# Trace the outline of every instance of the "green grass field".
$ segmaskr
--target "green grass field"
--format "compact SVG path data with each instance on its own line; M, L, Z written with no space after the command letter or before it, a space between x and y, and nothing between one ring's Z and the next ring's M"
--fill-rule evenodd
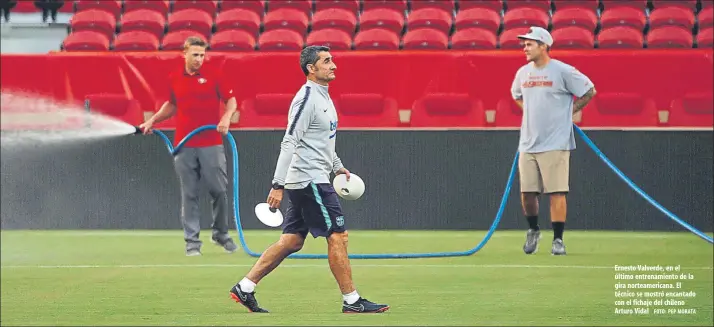
M368 299L391 304L391 311L377 315L344 315L340 313L341 297L325 260L288 260L257 287L257 299L271 314L251 314L230 299L228 289L244 275L255 260L242 252L227 254L209 241L210 231L202 233L204 256L184 257L182 231L1 231L1 325L410 325L713 325L713 246L690 233L581 232L565 231L568 256L554 257L549 253L552 234L545 230L539 253L529 256L522 253L523 231L498 231L481 251L469 257L426 259L353 260L353 273L359 292ZM474 247L486 232L389 232L351 231L351 253L462 251ZM664 296L653 299L684 301L684 305L650 305L649 314L615 314L615 301L632 299L615 297L615 285L619 283L682 283L678 291L695 292L693 297ZM615 281L615 265L646 265L679 266L678 275L694 276L691 280L643 280ZM261 251L279 236L279 231L247 231L246 240L253 250ZM324 253L325 244L323 239L309 239L303 253ZM633 293L663 290L630 289ZM620 305L624 309L646 306Z

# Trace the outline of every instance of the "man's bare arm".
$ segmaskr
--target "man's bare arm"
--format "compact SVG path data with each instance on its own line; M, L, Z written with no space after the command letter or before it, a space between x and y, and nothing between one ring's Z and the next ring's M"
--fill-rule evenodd
M154 123L158 123L163 121L171 117L175 114L176 110L176 108L175 104L171 103L170 101L166 101L162 106L158 112L149 119Z
M573 105L573 113L576 113L583 109L596 94L596 91L594 87L589 90L581 97L576 100L575 101Z

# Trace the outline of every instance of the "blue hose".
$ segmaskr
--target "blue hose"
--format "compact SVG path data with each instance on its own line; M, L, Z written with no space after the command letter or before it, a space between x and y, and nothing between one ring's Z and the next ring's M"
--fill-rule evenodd
M349 254L349 259L388 259L411 258L425 258L470 256L482 249L494 233L503 215L516 173L519 153L516 152L511 168L509 176L496 217L482 241L473 248L465 251L421 253L363 254ZM574 125L575 129L595 153L622 179L634 190L662 212L672 219L692 232L712 244L712 238L683 221L663 207L638 187L615 166L609 160L585 134L580 128ZM239 200L239 166L237 146L234 138L230 132L226 136L230 143L233 162L232 168L233 174L234 216L240 243L243 249L249 256L258 257L262 254L251 250L246 243L240 219ZM183 138L174 149L170 139L162 132L154 129L153 132L162 138L171 154L175 156L190 138L206 130L216 130L217 125L204 125L194 130ZM301 259L327 259L327 254L309 254L293 253L288 258Z
M621 179L636 192L668 217L698 236L710 243L714 243L714 240L710 237L681 219L657 202L634 183L611 162L594 143L577 125L573 125L575 129L588 145L603 162Z
M349 259L386 259L409 258L425 258L444 257L467 256L471 255L482 249L495 231L503 215L515 175L517 167L518 157L518 153L516 153L511 169L509 177L496 218L482 241L474 248L466 251L454 252L412 253L376 254L349 254ZM251 250L246 243L240 219L239 200L239 189L238 152L234 137L228 132L227 137L230 143L233 162L232 168L233 172L234 214L235 221L240 243L243 249L249 256L258 257L262 254ZM162 132L158 130L153 130L153 132L162 138L171 154L175 156L189 139L195 135L206 130L216 130L217 125L205 125L196 129L184 137L174 148L170 139ZM327 254L309 254L293 253L288 258L301 259L327 259Z

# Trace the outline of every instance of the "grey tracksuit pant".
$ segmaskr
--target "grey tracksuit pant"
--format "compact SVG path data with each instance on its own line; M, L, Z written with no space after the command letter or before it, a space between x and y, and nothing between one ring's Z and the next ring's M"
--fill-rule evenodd
M213 230L212 238L222 241L229 237L228 232L228 216L231 211L227 192L228 184L226 157L223 145L195 148L185 147L174 157L175 169L179 177L181 188L181 219L184 231L184 237L187 244L187 248L200 247L202 243L199 239L200 227L200 212L199 207L200 181L205 182L211 197L213 222L211 226Z

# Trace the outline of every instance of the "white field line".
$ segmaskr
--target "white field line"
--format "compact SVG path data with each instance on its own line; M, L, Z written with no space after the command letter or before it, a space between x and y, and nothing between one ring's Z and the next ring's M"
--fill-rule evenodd
M178 230L174 232L138 231L37 231L33 230L27 231L2 231L8 236L16 232L22 233L29 232L36 236L51 237L170 237L183 236L182 231ZM486 231L471 232L451 231L411 231L407 232L393 231L362 231L357 230L349 232L352 237L361 238L480 238L485 237ZM659 238L676 238L697 236L691 233L681 232L625 232L603 231L570 231L570 238L642 238L646 239ZM248 230L245 235L247 238L258 237L269 237L276 238L282 233L278 230L272 231L261 230L257 231ZM504 232L496 231L490 238L520 238L524 237L525 232L509 230ZM231 230L231 234L237 236L237 232Z
M422 268L481 268L512 269L602 269L614 270L614 266L563 265L516 265L494 264L365 264L353 263L352 266L359 268L413 268L417 267ZM215 268L238 267L252 267L252 264L139 264L135 265L4 265L0 267L3 269L79 269L104 268L110 269L125 268ZM280 268L325 268L330 267L326 264L283 264ZM681 271L692 270L713 270L713 267L681 267Z

